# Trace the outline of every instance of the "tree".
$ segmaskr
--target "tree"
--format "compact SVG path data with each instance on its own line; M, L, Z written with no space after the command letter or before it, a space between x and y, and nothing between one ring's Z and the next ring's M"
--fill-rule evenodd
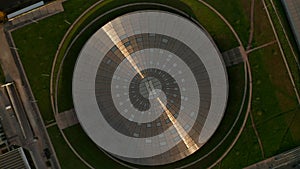
M6 16L5 12L1 11L0 12L0 23L6 21Z

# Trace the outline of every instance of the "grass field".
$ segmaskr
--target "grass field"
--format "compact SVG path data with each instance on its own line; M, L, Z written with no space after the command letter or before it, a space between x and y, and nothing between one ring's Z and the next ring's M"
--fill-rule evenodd
M82 129L80 125L78 124L76 125L68 128L64 130L65 135L68 137L70 142L77 151L78 151L82 158L83 158L93 166L95 167L100 166L106 169L109 169L124 168L123 166L118 163L117 163L103 153L89 138Z
M65 12L58 14L46 19L42 20L37 23L31 24L15 31L12 33L15 43L19 50L19 54L33 91L37 100L40 100L38 104L44 120L46 124L54 120L53 114L51 108L49 90L49 82L51 67L56 50L62 38L70 25L68 23L73 23L78 16L93 3L97 0L85 1L75 0L71 0L64 3ZM204 23L206 28L216 40L222 51L238 45L232 41L234 41L228 28L225 27L224 23L220 22L216 15L211 13L211 14L204 17L200 11L208 12L208 9L202 6L196 1L185 1L191 7L196 14L197 18ZM115 1L107 0L99 8L104 11L120 5L121 1ZM63 110L70 108L70 106L66 106ZM225 34L218 34L221 30ZM70 103L66 105L72 105Z
M284 70L284 66L277 46L274 45L269 47L259 50L250 54L250 60L253 78L253 97L251 114L252 112L255 124L263 145L265 156L265 158L272 156L295 147L295 146L300 145L299 132L299 126L295 122L300 120L299 117L300 110L287 75L287 71L273 71L276 70ZM251 125L251 121L248 120L246 128L245 128L241 137L233 149L219 165L223 168L238 168L245 167L251 164L259 161L263 159L254 131Z
M71 169L77 168L78 169L88 169L73 153L66 143L61 135L57 126L54 126L47 129L49 135L52 143L56 152L57 157L59 160L60 164L62 168Z
M218 164L215 168L224 168L228 169L235 168L241 168L258 161L262 160L258 142L255 136L255 134L252 128L250 119L248 119L247 123L243 132L235 146L222 162Z
M225 51L238 46L238 43L234 37L232 33L222 20L214 13L208 8L206 7L201 3L197 1L193 0L181 0L185 3L191 8L198 21L204 26L213 38L217 44L217 45L221 52ZM221 34L219 33L222 32Z
M250 55L251 62L253 69L253 81L255 85L253 93L254 99L252 105L253 106L252 111L255 116L255 121L257 124L258 132L260 133L265 152L267 157L279 152L288 148L281 145L282 142L290 133L290 124L295 120L300 120L300 119L294 119L294 114L300 111L297 101L286 71L274 71L274 69L285 70L283 62L276 46L266 48ZM294 142L290 142L290 145L294 145ZM291 134L295 135L298 133L292 133ZM273 53L273 55L269 55L269 53ZM300 140L298 140L298 144L300 144Z
M279 20L277 17L275 12L271 5L270 0L266 0L266 4L270 13L274 26L276 29L279 40L284 52L284 54L285 56L290 69L298 91L300 91L300 75L299 77L300 71L300 65L297 65L295 58L295 57L292 52L293 49L290 48L288 44L287 38L285 36ZM299 55L298 50L294 50L294 51L299 64ZM293 38L290 37L294 49L297 49L295 42L294 43ZM279 18L283 18L282 13L283 13L282 8L279 8L278 10L281 17ZM288 34L288 37L291 36L291 32L290 29L286 29ZM280 3L275 1L274 2L277 6L281 4Z
M295 124L299 120L299 114L300 110L289 78L285 67L277 44L274 44L270 46L254 52L249 55L253 78L253 91L252 112L257 130L262 142L265 158L272 156L300 145L299 134L299 125ZM232 150L221 163L214 168L239 168L247 166L263 159L257 140L256 136L249 120L248 121L247 125L237 143ZM254 46L258 46L276 39L269 24L260 24L263 23L269 23L261 1L255 1L256 11L255 9ZM294 75L299 76L299 73L293 69ZM286 52L287 56L291 58L291 53ZM289 62L291 67L296 65L294 63ZM282 43L286 43L285 39ZM279 29L278 24L276 29ZM274 18L274 13L272 15Z
M254 28L253 43L253 47L256 47L264 44L275 40L275 37L272 31L271 32L271 28L270 24L261 24L264 23L269 23L265 10L263 10L263 5L262 1L255 1L255 5L254 22ZM269 31L266 31L267 30Z
M300 119L299 111L300 111L277 45L274 44L270 46L253 52L249 55L253 77L253 93L252 112L256 126L264 148L265 157L269 157L294 147L300 145L300 128L298 122ZM85 1L75 0L69 0L64 3L65 12L56 15L24 27L13 32L13 36L20 56L44 120L46 123L50 121L54 120L50 102L49 87L49 79L53 58L57 48L62 38L70 25L67 22L73 23L76 18L96 0ZM221 51L223 51L238 46L238 44L229 30L221 20L205 6L195 0L180 0L188 6L183 7L187 12L192 13L213 37ZM239 140L227 157L215 168L241 168L263 159L261 153L256 136L249 119ZM238 0L228 3L218 0L205 0L209 3L228 19L238 33L245 47L248 41L250 25L250 2L246 0L238 1ZM120 167L108 158L94 149L95 145L87 138L79 125L64 130L64 132L76 149L80 150L80 154L85 158L89 156L91 164L97 166L99 165L113 168ZM59 105L61 111L72 108L71 89L71 81L74 62L76 61L76 50L65 59L59 90ZM55 148L58 157L63 168L87 168L84 164L80 162L67 146L59 132L58 127L50 127L48 131ZM264 10L261 1L255 1L254 30L253 46L259 46L275 39ZM299 90L299 72L293 61L290 49L284 45L283 46ZM107 0L94 10L100 13L126 2ZM234 67L229 70L230 74L234 74L234 81L242 80L242 74L239 67ZM228 102L233 102L240 101L241 92L235 92L234 98L230 97ZM76 33L82 27L78 24L78 30L74 30L65 45L68 46ZM211 142L205 150L197 152L200 155L212 148L217 143ZM182 6L172 1L161 1L163 3L172 4L177 7ZM225 149L225 145L218 153L209 158L217 158ZM237 107L228 108L228 115L235 112ZM287 44L282 34L279 30L279 36L283 44ZM231 85L231 91L239 88L238 85ZM279 25L275 18L274 22L277 29L279 29ZM188 160L193 161L195 157L190 156ZM84 19L91 19L91 13ZM86 152L86 148L93 150ZM230 121L221 123L230 124ZM81 142L87 143L85 147ZM218 129L218 134L223 129ZM81 45L85 42L81 42L77 45ZM96 157L103 159L98 161ZM270 8L273 17L274 13ZM134 2L137 0L131 0L130 2ZM93 156L95 152L98 156ZM204 165L194 167L204 167Z
M72 53L68 54L64 64L65 64L62 75L62 81L60 86L70 86L70 88L66 90L63 89L67 87L60 87L59 98L59 99L64 98L70 98L65 100L71 100L71 91L70 92L71 84L71 76L68 75L72 74L72 73L74 62L76 61L76 57L74 57L76 52L76 48L81 48L77 46L73 49L75 50L70 50L71 52ZM207 30L211 32L215 32L222 31L220 30L226 31L226 29L224 29L224 23L220 22L215 22L220 24L213 24L210 22L208 23L206 22L214 18L215 21L217 17L218 16L210 14L205 16L211 16L211 18L207 17L203 17L203 12L207 13L211 12L207 8L198 4L197 8L195 8L197 2L193 2L187 1L189 5L189 6L194 7L193 10L195 10L195 15L199 17L201 21L206 24L204 25L207 28L211 28ZM233 39L230 41L226 41L223 46L222 44L222 49L225 50L236 46L237 45L236 41L231 37L233 37L231 33L227 33L226 36L220 36L222 37L215 36L215 38L219 38L217 42L224 42L226 38L227 39ZM67 104L64 102L63 104L59 104L59 107L60 111L71 108L72 104ZM235 85L231 86L234 87L239 90L234 94L240 95L241 98L242 92L240 91L241 86L243 89L243 83L239 83L239 85ZM70 132L71 133L78 133L82 132L82 130L77 128L72 128L65 130ZM233 67L232 72L234 72L234 69L237 69L238 74L242 75L242 76L238 78L243 78L243 67L240 67L238 69ZM232 112L233 114L237 113L239 108L239 104L232 104L232 105L237 108L232 108ZM76 135L68 134L67 134L71 141L72 140L79 140L77 139L76 139ZM84 149L76 146L76 142L74 142L74 147L77 147L80 151L77 152L82 152L84 157ZM219 142L215 142L209 147L207 147L207 149L211 149ZM202 155L206 153L204 149L201 153ZM79 46L84 45L79 42ZM232 125L228 124L227 126L228 128ZM224 137L225 136L219 136L220 139ZM189 160L193 161L195 157ZM200 8L201 13L197 12L196 11L199 11ZM232 36L229 38L227 37L230 35ZM226 129L223 128L224 132ZM240 69L242 68L242 72ZM93 145L92 143L89 145ZM171 168L169 167L167 166L167 168ZM201 8L198 7L200 6ZM230 42L232 43L227 43ZM235 77L234 75L233 78ZM68 92L66 91L69 90ZM69 105L70 107L67 106ZM221 133L223 132L218 132ZM94 163L96 162L91 162Z
M3 83L4 85L5 81L5 76L3 71L1 67L0 68L0 83Z
M226 3L222 0L204 0L207 2L211 5L223 15L231 24L235 29L235 30L238 34L244 46L247 46L250 28L250 14L249 16L250 10L250 2L249 0L245 0L227 1ZM218 32L219 33L223 31Z
M173 164L164 166L158 168L163 169L172 169L176 167L184 165L194 161L200 157L204 156L213 149L221 142L223 144L217 149L209 156L200 162L193 166L199 168L197 169L209 167L214 161L217 158L223 153L235 137L237 133L244 118L245 110L242 114L236 126L224 142L221 141L223 140L233 124L236 117L239 112L243 96L244 86L244 70L243 63L232 67L228 69L228 73L230 82L229 97L227 110L225 115L222 121L213 138L202 147L198 152L193 155L188 157L184 160L177 162ZM65 128L64 132L69 140L73 146L84 159L88 161L91 165L95 166L104 165L108 165L104 168L116 168L112 161L101 152L97 147L86 135L80 126L81 125L77 125L66 129ZM94 156L101 157L102 160L98 160L92 157ZM148 167L136 166L138 168L152 168ZM86 144L81 144L83 142Z
M15 43L18 48L19 55L25 70L35 97L38 101L38 105L43 118L46 124L54 119L51 107L49 91L50 77L50 73L54 55L59 44L62 38L70 25L66 22L72 22L88 7L97 0L84 1L78 0L72 0L64 3L65 12L58 14L46 19L42 20L37 23L31 24L22 28L12 32Z
M129 7L109 13L109 15L96 19L98 16L107 11L114 8L119 7L124 4L127 4L128 2L104 1L107 3L102 3L96 6L80 19L70 32L67 37L62 46L63 46L60 51L57 59L55 72L57 72L62 59L66 53L66 56L63 64L63 68L59 78L58 95L58 108L59 112L67 110L73 107L72 98L71 84L73 71L76 60L79 53L82 47L92 34L96 31L113 17L113 18L123 14L129 12L139 9L157 9L157 7L153 6L144 7L140 6ZM74 36L79 34L80 30L84 28L84 26L92 22L95 22L91 26L86 29L79 37L72 46L68 52L66 47L71 45L68 45L73 42ZM189 7L182 3L178 2L171 5L179 6L189 12ZM139 2L141 1L132 0L130 2ZM64 99L64 102L60 101ZM57 75L53 76L56 77Z
M165 3L178 8L188 12L189 8L193 11L195 16L204 26L209 32L215 40L221 51L223 51L237 46L238 45L231 32L219 18L206 7L202 5L196 1L182 1L189 6L184 6L184 4L178 2L176 3ZM80 41L78 39L66 57L59 84L58 91L58 108L60 112L73 108L71 89L71 82L74 63L76 62L76 57L85 41L89 38L91 34L87 33L87 35L83 34ZM107 1L109 2L104 5L108 5L111 9L117 6L121 3L114 3L117 1L111 1L113 2ZM71 41L74 38L72 33L68 37L63 46L67 46ZM86 19L89 21L94 17L99 15L88 16L92 13L88 13ZM65 52L66 48L62 48L59 57L61 58ZM104 23L100 18L98 26ZM75 30L73 32L76 32L76 29L80 27L80 25L74 27ZM105 11L106 8L101 8L101 12ZM225 34L216 34L221 31ZM82 20L79 24L80 24L85 25ZM97 13L98 11L91 10L92 12ZM105 16L103 20L107 19ZM63 103L60 99L65 101ZM96 31L95 29L90 32ZM60 61L56 64L59 65ZM118 13L113 15L119 15ZM205 13L205 18L203 14L203 13ZM134 0L131 1L134 2ZM98 9L98 7L95 8Z

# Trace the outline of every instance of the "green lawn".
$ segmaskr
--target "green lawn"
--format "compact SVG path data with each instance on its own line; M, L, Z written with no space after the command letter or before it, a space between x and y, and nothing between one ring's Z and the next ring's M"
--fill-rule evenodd
M257 129L262 141L266 158L299 145L300 145L300 128L298 122L300 118L299 107L297 103L277 46L275 44L250 54L250 60L253 77L253 94L252 111ZM54 119L50 102L49 88L50 72L54 56L61 40L70 25L66 22L73 23L81 13L97 0L84 1L78 0L69 0L64 3L64 12L12 32L22 62L44 120L46 124ZM212 36L221 51L225 51L238 45L231 32L219 18L205 6L195 0L187 0L175 1L166 0L158 2L171 5L185 11L198 20ZM200 157L213 148L224 135L234 121L229 117L235 117L241 101L243 83L243 67L239 65L228 69L230 81L230 92L229 105L221 125L225 127L219 128L212 140L194 155L173 165L181 165ZM251 125L251 121L248 120L246 127L237 143L225 159L216 167L227 168L239 168L244 167L262 159L256 137ZM247 46L250 24L250 4L248 0L226 2L219 0L205 0L224 15L237 31L244 45ZM74 147L79 150L81 155L95 166L105 166L105 168L119 168L118 164L114 163L102 153L95 149L95 145L86 137L80 126L76 126L63 130ZM74 46L78 50L71 50L64 63L59 85L59 110L63 111L72 108L71 87L72 72L79 50L91 32L87 32ZM60 161L62 168L87 168L68 148L57 127L50 127L48 131ZM253 46L257 46L275 40L260 0L255 2L255 26ZM139 1L135 0L126 1L108 0L102 3L87 15L74 30L64 45L58 60L59 64L66 48L79 30L95 17L91 12L98 15L121 4ZM208 158L193 167L204 168L217 159L231 142L239 128L237 127L223 146ZM300 86L300 77L285 39L279 31L286 54L298 87ZM104 17L98 26L106 22L111 17ZM278 22L275 17L275 24L278 29ZM175 167L172 165L161 168L170 168ZM274 12L270 11L274 17ZM83 142L87 144L79 144Z
M289 46L286 38L283 31L279 21L277 17L276 16L274 9L271 4L270 1L271 0L266 0L266 4L270 13L274 26L276 29L279 40L282 47L287 61L290 69L298 91L300 91L300 75L299 77L300 72L300 68L296 63L295 57L293 55L292 50ZM292 48L294 48L297 56L296 57L299 63L299 53L297 53L297 47L293 40L293 38L289 38L292 39ZM279 10L279 14L281 17L283 10L281 7ZM286 28L287 33L291 35L290 28L289 30L286 26L287 30ZM279 2L274 1L275 3L275 4L279 5ZM287 24L287 22L283 22L283 24Z
M186 3L192 10L198 21L203 25L213 38L215 41L220 51L225 51L238 46L239 45L235 38L230 30L220 18L208 8L201 3L195 0L180 0Z
M211 155L200 162L192 166L198 168L206 168L210 166L217 159L223 154L232 142L238 132L243 121L245 116L245 110L246 106L243 107L242 113L238 119L237 123L234 125L234 122L236 119L240 110L243 98L245 81L244 72L244 68L243 64L241 64L228 68L228 72L229 82L230 83L228 105L225 114L221 123L219 127L211 140L197 152L197 156L202 156L209 152L217 146L225 137L227 133L228 133L232 126L234 126L229 136L225 139L221 146L216 149ZM244 101L247 103L247 100Z
M230 0L226 1L222 0L204 0L211 5L223 15L230 23L238 34L245 48L246 45L247 47L248 42L250 27L250 1L248 0ZM219 31L218 33L219 33L223 31Z
M263 145L265 156L265 158L272 156L300 145L299 126L300 125L295 123L300 120L300 109L298 105L282 61L277 45L272 45L272 46L259 50L250 54L250 58L253 80L253 90L252 109L251 113L253 114L255 124ZM248 120L247 126L243 132L241 137L233 149L217 167L221 166L221 168L238 168L245 167L251 164L259 161L263 159L257 141L256 135L255 135L251 125L251 121ZM279 71L273 71L275 70L281 70Z
M80 169L88 169L88 167L86 166L79 160L68 146L64 140L57 126L54 126L47 129L49 135L52 143L54 147L57 157L59 160L61 167L61 168L66 169L75 169L73 168Z
M0 85L1 83L4 84L5 82L5 76L3 71L1 67L0 68Z
M195 13L195 15L203 25L212 35L216 41L223 51L237 46L238 45L234 37L230 31L221 20L206 7L200 4L196 1L185 1L191 8ZM232 119L238 112L241 104L236 102L238 99L241 103L241 98L243 94L243 90L244 84L239 81L244 82L243 77L244 79L243 67L242 65L235 67L229 69L231 75L230 78L234 85L232 85L230 90L232 95L236 97L231 97L230 101L231 103L228 109L228 113L227 114L228 118L224 118L223 122L225 127L221 127L219 133L218 139L214 139L204 148L195 156L183 161L179 162L176 166L186 163L189 161L193 161L201 155L205 155L207 151L208 151L215 147L215 145L220 142L215 140L221 140L226 132L232 124L234 119ZM71 49L64 62L64 66L60 83L59 94L59 99L68 100L64 102L59 102L59 107L60 111L66 110L72 108L72 103L65 104L70 100L71 102L71 81L73 66L76 60L76 56L79 51L80 47L77 47L83 45L84 39L91 35L84 37L84 35L82 36L83 42L80 40L74 44L74 49ZM72 133L79 133L83 130L76 128L71 128L66 130ZM75 135L67 134L70 140L78 140ZM234 137L234 133L229 140L225 141L227 147ZM215 153L214 156L218 156L225 150L224 147L219 150L220 154ZM210 157L206 160L211 163L215 158ZM220 31L227 32L226 34L216 34ZM78 149L81 149L79 152L86 152L79 146ZM171 166L166 166L166 168L174 168ZM70 43L69 39L66 43ZM72 39L72 34L69 38ZM203 15L204 12L207 15ZM69 86L68 88L65 86ZM73 143L76 144L76 142Z
M293 88L290 81L277 44L275 44L254 52L249 55L253 78L253 91L252 112L256 126L262 142L265 155L265 158L278 154L300 145L299 124L296 122L300 120L300 111ZM236 145L221 163L214 168L239 168L247 166L263 159L259 147L256 136L251 126L251 122L248 121L247 125ZM256 1L255 19L254 46L258 46L271 41L275 39L270 24L260 24L263 23L269 23L261 1ZM276 21L275 25L278 30L280 39L284 45L283 46L294 75L295 79L298 84L299 72L296 68L296 64L293 60L290 49L288 49L286 40L283 36L283 32L280 30L278 22L274 16L275 16L271 9L272 18ZM280 3L276 1L277 5Z
M234 168L239 169L255 162L262 160L258 142L255 136L255 134L252 128L250 119L248 119L247 123L244 130L239 139L234 147L222 162L215 167L216 168L221 168L232 169Z
M72 0L64 2L64 6L65 12L58 14L48 18L29 25L17 30L12 32L13 37L19 53L20 57L28 78L35 97L38 101L38 105L43 118L46 124L54 119L51 107L49 91L50 77L51 68L54 56L57 48L60 42L66 31L70 25L65 22L65 20L72 23L84 10L97 0L84 1L78 0Z
M290 123L294 120L298 121L294 117L295 113L299 112L299 106L296 100L295 94L289 79L280 55L278 51L278 48L275 44L274 46L265 48L250 55L250 61L253 68L253 96L252 111L254 115L256 124L258 124L257 129L260 134L265 151L267 157L271 156L287 148L283 147L282 142L289 135ZM297 141L293 142L291 141L289 145L294 145ZM298 140L298 145L300 144L300 140ZM281 71L273 71L277 69Z
M103 25L109 21L110 19L126 13L131 12L135 10L147 9L151 8L152 9L161 9L161 7L149 6L145 7L145 5L141 6L128 7L121 10L114 11L109 13L109 14L97 19L97 17L106 12L122 5L141 1L135 0L129 1L107 1L96 6L80 19L70 32L67 37L63 44L63 46L58 56L58 60L56 63L56 72L57 72L62 59L66 53L66 56L63 64L63 68L59 78L58 93L58 108L59 112L61 112L72 108L73 107L71 86L73 70L78 55L81 49L85 43L93 33L99 29ZM171 5L177 6L181 6L182 10L190 11L188 7L184 3L178 2ZM81 34L79 32L87 25L92 22L94 23L89 27ZM67 46L70 46L71 42L75 42L71 47L68 52ZM74 40L76 35L80 35L78 39Z
M230 144L235 137L243 121L245 113L245 108L238 121L231 133L226 140L222 142L225 136L228 132L233 124L236 118L240 108L243 96L244 86L244 70L243 63L229 68L228 73L230 84L228 106L225 114L220 126L217 130L212 139L207 142L202 148L193 155L186 158L186 159L172 164L159 167L161 169L170 169L184 165L194 161L205 155L217 146L221 141L222 145L207 157L192 167L205 168L210 166L217 158L221 156ZM113 163L113 161L106 157L86 135L80 126L81 125L78 125L65 129L64 132L73 146L79 153L85 159L91 163L95 167L100 165L100 164L108 166L104 168L117 167ZM136 166L138 168L152 168L148 167ZM93 156L102 158L94 158ZM86 144L81 144L83 142Z
M81 156L83 158L90 164L96 168L103 168L108 169L125 168L125 167L116 162L109 157L104 154L89 138L82 129L80 125L78 124L64 130L65 135L69 138L71 138L69 140L72 145L78 152Z
M75 0L72 0L64 2L64 12L42 20L37 23L34 23L12 32L13 37L17 47L19 48L19 54L33 91L38 101L38 104L44 120L46 124L54 119L50 105L49 84L50 73L54 55L59 44L62 38L70 25L67 22L73 23L76 18L87 8L97 0L85 1ZM211 13L204 17L203 12L209 13L208 9L202 6L196 1L185 1L192 9L197 14L195 14L200 21L216 40L222 51L238 45L234 41L228 28L217 18L215 14ZM107 10L124 3L123 1L115 1L107 0L96 9L100 8L100 12ZM171 4L172 6L183 7L180 3L174 3L170 1L163 1L163 3ZM69 102L65 99L60 101L60 103ZM226 33L222 34L218 34L221 30ZM125 3L132 2L135 0L132 0ZM190 11L185 7L185 11ZM65 110L71 106L66 106ZM71 105L70 101L67 105Z
M264 44L275 40L275 37L272 31L271 26L269 23L269 21L265 11L264 8L262 1L255 1L254 23L254 30L252 47L256 47ZM265 24L262 24L263 23ZM269 31L266 31L267 30Z
M64 20L72 23L84 8L88 8L88 4L75 0L64 2L65 12L51 17L41 21L37 24L32 24L23 28L13 32L13 36L16 44L19 49L21 59L36 97L39 101L39 106L46 123L53 120L49 97L49 76L51 68L51 62L61 39L69 26ZM236 46L236 43L229 30L220 20L217 16L209 11L206 7L202 6L201 10L207 12L209 17L203 17L202 13L197 13L197 17L202 18L202 23L210 22L205 24L205 28L212 33L218 44L221 48L222 51ZM82 163L78 164L78 160L67 146L56 128L53 127L48 130L54 145L63 168L72 168L75 166L82 168L86 167ZM63 70L64 79L70 79L72 70L73 70L72 66L77 57L71 57L66 59L66 63L72 62L72 64L68 64L68 68ZM81 131L71 132L73 131L70 129L65 130L69 137L74 136L76 141L78 136L77 134ZM117 6L119 2L113 1L115 3L108 3L112 1L106 1L101 5L109 5L105 8L110 9L113 5ZM60 103L64 104L67 102L71 102L71 99L60 99ZM218 35L217 32L221 30L228 32L224 35ZM99 161L92 159L92 163L99 165ZM193 2L187 1L189 5L193 5L199 2ZM76 163L69 164L65 161L76 161ZM70 86L68 86L63 88L70 91ZM199 8L193 6L193 10L197 11ZM78 144L75 140L72 144ZM84 150L82 155L86 157ZM94 144L90 144L91 148ZM100 163L104 162L100 159ZM223 42L227 39L226 43ZM69 158L65 158L66 155ZM76 5L81 7L76 7Z
M228 28L217 15L211 12L208 8L201 4L197 1L184 1L175 3L170 1L164 1L164 3L183 10L184 11L197 18L201 24L205 27L215 40L221 51L223 51L238 46L238 44L233 35ZM58 108L60 112L70 109L73 107L71 86L73 69L77 58L77 56L85 42L100 26L107 22L110 17L104 17L96 21L96 26L92 26L86 31L80 37L74 44L67 55L64 64L59 80L58 93ZM92 10L83 17L86 20L80 20L79 24L75 26L69 35L63 46L68 46L71 42L79 28L83 29L81 25L87 25L84 23L90 23L94 18L107 10L112 9L124 3L117 1L106 1L106 3L95 7L95 10ZM121 11L114 12L109 14L111 16L117 16L123 13L138 9L144 8L142 7L136 7L135 9L127 8ZM67 47L63 47L60 52L59 58L56 64L57 69L63 56L66 52ZM221 30L225 34L218 34ZM138 0L132 0L129 2L135 2Z

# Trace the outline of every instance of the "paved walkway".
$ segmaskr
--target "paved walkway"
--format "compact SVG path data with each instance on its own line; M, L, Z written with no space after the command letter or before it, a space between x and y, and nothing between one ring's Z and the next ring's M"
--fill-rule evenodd
M265 0L261 0L264 6L264 8L268 17L268 19L272 28L274 34L280 50L281 55L283 60L289 76L291 82L297 99L298 103L299 105L300 103L300 98L297 88L296 88L294 80L289 66L284 52L281 44L275 27L270 15L269 10L266 4Z
M237 47L226 51L222 53L223 59L225 63L226 67L228 67L238 64L243 63L244 61L242 53L243 53L243 49L241 47Z
M18 127L15 125L19 123L18 122L16 116L15 116L12 108L7 110L6 110L5 106L10 105L10 102L6 94L5 88L1 87L0 88L0 114L1 118L0 119L0 123L5 132L6 137L7 141L11 144L20 145L23 143L21 141L23 137L22 136L20 127Z
M232 26L226 19L226 18L215 9L208 3L202 0L198 0L198 1L206 6L220 17L223 21L230 29L231 31L234 35L240 46L240 50L243 59L245 63L244 69L245 67L245 77L248 77L248 80L247 78L245 79L246 85L249 85L247 90L249 95L248 100L246 114L241 127L236 137L222 156L213 163L209 168L213 168L215 166L224 159L231 150L239 138L246 124L249 114L251 110L252 94L252 74L250 65L247 54L239 37L237 33ZM200 160L197 160L193 162L190 164L192 165L196 163ZM246 95L246 90L244 93L244 99ZM239 113L240 114L242 109L241 109Z
M245 49L249 50L252 46L253 37L254 33L254 12L255 0L251 0L251 7L250 22L250 32L248 42L247 48Z
M247 55L248 54L252 52L258 50L262 48L264 48L273 44L277 43L277 41L275 40L264 44L260 46L258 46L254 48L252 48L246 51Z
M225 17L221 15L218 11L213 8L207 3L202 0L197 0L202 3L208 7L218 15L226 24L230 29L239 43L240 45L240 52L245 63L245 74L246 78L249 74L249 79L244 80L249 82L249 89L248 87L249 93L249 98L247 105L247 110L245 118L243 119L243 123L241 128L237 136L226 152L222 155L222 157L217 160L211 167L213 167L225 157L233 147L237 141L245 126L250 110L251 106L252 90L252 79L250 65L248 61L247 53L246 52L238 35L234 29L230 24L225 18ZM55 85L57 88L56 82L55 84L55 79L53 79L55 67L53 64L51 76L50 94L52 97L51 101L54 114L58 114L57 107L56 97L57 95L57 90L55 90ZM76 156L90 168L94 168L92 166L83 159L82 159L69 142L62 131L61 129L61 133L67 143ZM62 44L68 33L69 32L67 32L61 43L59 47L60 48ZM70 31L75 24L76 24L77 20L76 20L68 31ZM90 8L97 5L101 2L99 1L99 2L95 4ZM77 19L79 20L84 14L84 13ZM54 64L56 61L57 57L54 58ZM244 97L246 97L246 93L245 91ZM195 163L191 163L189 166L194 164ZM196 163L198 160L194 162ZM182 167L186 167L188 166L184 166ZM87 12L88 10L84 11Z
M6 39L5 32L4 34L4 29L2 24L0 24L0 62L3 72L6 78L6 81L10 81L14 80L16 83L20 83L21 82L19 73L17 69L16 70L16 65L14 61L12 56L11 49Z
M56 61L58 57L58 54L61 49L62 45L73 28L80 20L83 16L95 7L99 5L99 4L103 2L103 0L100 0L94 4L87 9L74 21L65 34L62 40L59 45L58 50L57 48L56 54L54 58L51 72L50 85L50 90L51 102L52 108L54 115L58 114L57 95L57 85L58 87L57 79L55 79L54 78L55 67ZM61 128L59 128L61 134L68 146L71 150L81 162L85 164L88 168L93 169L95 168L83 158L82 158L71 144ZM63 65L60 65L60 69L61 67ZM56 80L56 83L54 83L55 81Z
M39 20L44 18L58 13L64 11L63 5L61 0L57 0L36 9L30 11L20 15L12 19L10 22L11 25L18 25L22 24L23 25L25 21L26 22L32 23L33 22L38 22L35 20Z
M36 104L32 102L34 98L31 90L26 76L20 61L18 57L11 52L15 48L9 45L8 40L11 40L11 37L5 36L10 34L5 31L2 24L0 24L0 63L4 73L7 82L13 81L15 82L16 88L18 92L23 106L33 131L33 135L39 139L34 143L35 138L33 137L25 139L28 144L27 147L32 153L37 166L37 168L46 168L45 163L47 159L43 155L43 150L46 148L50 149L51 152L54 152L53 148L45 128L40 114ZM54 168L60 168L55 153L52 153L53 155L51 159L52 164Z
M255 4L255 0L251 0L251 5L250 22L250 28L251 26L250 30L248 42L247 49L246 53L248 54L248 49L249 51L252 47L253 38L254 34L254 12L255 12L254 8ZM256 137L258 141L261 152L263 158L265 158L264 152L263 145L261 141L260 137L255 124L252 112L251 110L250 113L249 113L251 121L252 127L255 133ZM267 45L263 45L263 47L270 45L268 43Z
M60 129L64 129L68 127L72 126L79 123L79 121L78 120L74 109L73 109L59 113L55 115L56 122L58 126Z

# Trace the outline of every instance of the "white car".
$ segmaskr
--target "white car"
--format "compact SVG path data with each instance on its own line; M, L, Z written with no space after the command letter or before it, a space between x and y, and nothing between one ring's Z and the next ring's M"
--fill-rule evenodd
M10 110L11 109L11 105L7 105L6 108L6 110Z

